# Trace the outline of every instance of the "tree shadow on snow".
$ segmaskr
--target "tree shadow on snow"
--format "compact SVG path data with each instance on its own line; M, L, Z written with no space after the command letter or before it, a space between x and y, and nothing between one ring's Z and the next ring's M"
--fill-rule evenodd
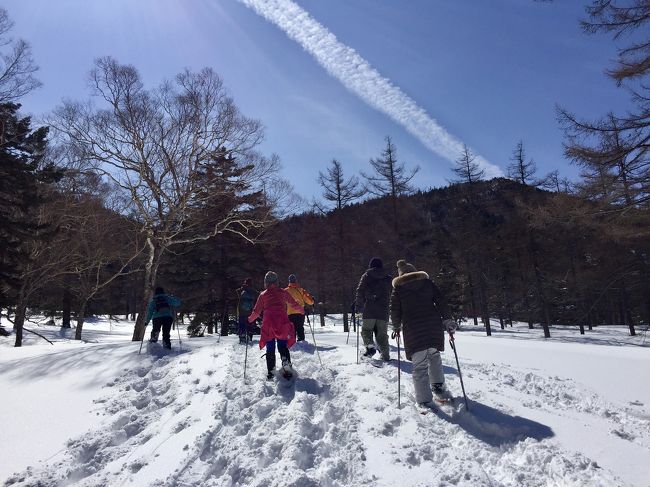
M441 408L433 411L437 416L451 423L456 424L472 436L492 446L499 447L503 445L511 444L531 438L540 441L554 436L552 429L546 425L518 416L513 416L481 403L474 401L469 401L469 411L463 411L457 414L449 414ZM463 402L463 397L458 397L454 400L459 404Z
M301 352L313 355L316 353L316 347L312 343L304 342L298 342L292 347L291 351ZM339 347L331 346L326 346L318 345L318 351L323 352L337 350Z
M65 348L44 355L22 358L8 362L6 367L0 368L0 376L5 374L18 380L31 379L45 379L49 377L61 377L71 370L96 368L100 371L105 364L111 363L110 369L116 371L135 370L142 367L150 367L151 363L143 362L149 356L154 362L166 356L176 357L189 351L185 345L181 351L176 345L172 350L165 349L161 346L149 347L143 345L141 354L138 354L140 342L125 342L120 344L113 343L77 348ZM75 384L80 387L94 388L105 384L106 377L101 374L92 375L87 374Z

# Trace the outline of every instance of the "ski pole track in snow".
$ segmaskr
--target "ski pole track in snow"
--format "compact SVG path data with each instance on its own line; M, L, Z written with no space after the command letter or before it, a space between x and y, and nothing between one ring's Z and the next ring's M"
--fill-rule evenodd
M341 486L370 484L370 480L356 462L351 460L347 445L363 443L357 436L358 416L341 404L352 404L345 400L346 388L344 384L337 385L335 372L320 368L314 356L299 348L292 350L292 359L299 372L294 386L287 388L280 381L266 381L265 361L258 358L261 353L254 345L248 352L247 381L243 380L244 355L239 344L234 344L231 364L227 373L230 377L239 378L226 383L222 390L223 398L214 406L212 426L198 438L193 448L187 455L183 466L167 479L165 486L232 486L239 485L262 486Z

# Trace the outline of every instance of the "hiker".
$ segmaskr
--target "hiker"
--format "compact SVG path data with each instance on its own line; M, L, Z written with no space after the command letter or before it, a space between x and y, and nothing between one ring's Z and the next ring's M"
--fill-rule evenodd
M181 303L179 299L171 295L165 294L163 287L156 287L153 296L148 305L148 309L145 321L145 328L153 318L153 326L149 342L156 343L162 327L163 344L164 348L171 349L170 332L174 318L175 308L179 307Z
M445 381L440 352L444 351L445 328L451 336L455 332L456 326L442 293L426 272L416 270L415 266L403 260L397 261L398 275L392 282L393 289L390 300L390 313L393 330L397 336L403 332L405 353L408 360L413 362L412 374L417 404L430 405L433 399L432 392L438 400L446 400L451 397L445 386Z
M388 338L388 326L389 304L391 285L391 275L384 270L382 260L376 256L369 261L369 269L362 275L357 288L355 302L357 312L362 313L362 322L361 335L367 351L362 355L368 359L372 358L377 351L373 337L373 333L383 361L390 361Z
M288 317L294 327L296 335L296 341L301 342L305 340L305 333L304 329L305 317L305 306L312 306L314 303L314 299L305 289L298 285L296 276L294 274L290 274L288 278L289 285L285 289L303 309L299 309L288 303L287 309Z
M237 290L238 294L238 306L237 310L238 314L238 326L239 344L245 344L251 341L253 336L253 325L249 324L248 318L251 313L259 294L252 286L252 278L249 277L244 280L241 288Z
M248 323L253 323L259 316L263 314L262 324L259 345L260 349L266 347L266 358L268 373L266 378L273 379L276 359L275 352L276 340L282 363L283 370L292 368L289 349L295 343L296 339L292 323L288 320L287 309L288 304L303 312L304 310L285 289L278 287L278 275L270 270L264 277L265 290L259 296L252 312L248 318Z

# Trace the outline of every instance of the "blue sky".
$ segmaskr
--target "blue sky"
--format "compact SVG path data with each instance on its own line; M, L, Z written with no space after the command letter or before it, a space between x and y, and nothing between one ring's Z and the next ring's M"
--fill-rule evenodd
M422 167L415 184L422 188L443 186L453 177L450 160L408 130L409 119L400 123L347 88L344 82L329 74L317 60L286 33L245 4L287 4L290 0L0 0L15 22L14 35L30 42L44 87L23 100L24 110L36 115L50 111L64 98L87 99L86 77L95 57L109 55L137 67L150 87L186 68L213 67L222 77L244 114L260 119L267 128L263 151L280 155L285 175L306 199L321 194L315 179L334 157L341 161L347 176L369 168L368 159L380 155L386 134L393 138L401 162ZM466 144L488 163L505 170L517 141L522 139L528 156L536 160L541 175L556 169L573 179L578 171L562 156L562 136L555 115L556 103L586 117L596 117L610 110L621 111L627 106L627 95L602 74L615 56L615 46L608 37L584 35L579 26L587 0L575 0L549 3L526 0L296 0L296 4L379 73L455 140ZM291 26L299 31L303 26L294 22Z

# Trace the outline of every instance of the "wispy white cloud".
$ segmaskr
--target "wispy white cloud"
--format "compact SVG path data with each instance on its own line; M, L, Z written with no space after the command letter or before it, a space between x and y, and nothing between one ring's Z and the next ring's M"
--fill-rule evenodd
M448 132L410 97L384 77L353 49L338 41L335 35L314 19L303 9L292 0L238 0L275 25L276 25L314 57L330 74L342 82L344 86L374 108L386 114L417 138L428 148L440 156L450 161L455 161L460 155L463 148L463 142ZM501 169L477 154L476 161L489 177L502 175Z

